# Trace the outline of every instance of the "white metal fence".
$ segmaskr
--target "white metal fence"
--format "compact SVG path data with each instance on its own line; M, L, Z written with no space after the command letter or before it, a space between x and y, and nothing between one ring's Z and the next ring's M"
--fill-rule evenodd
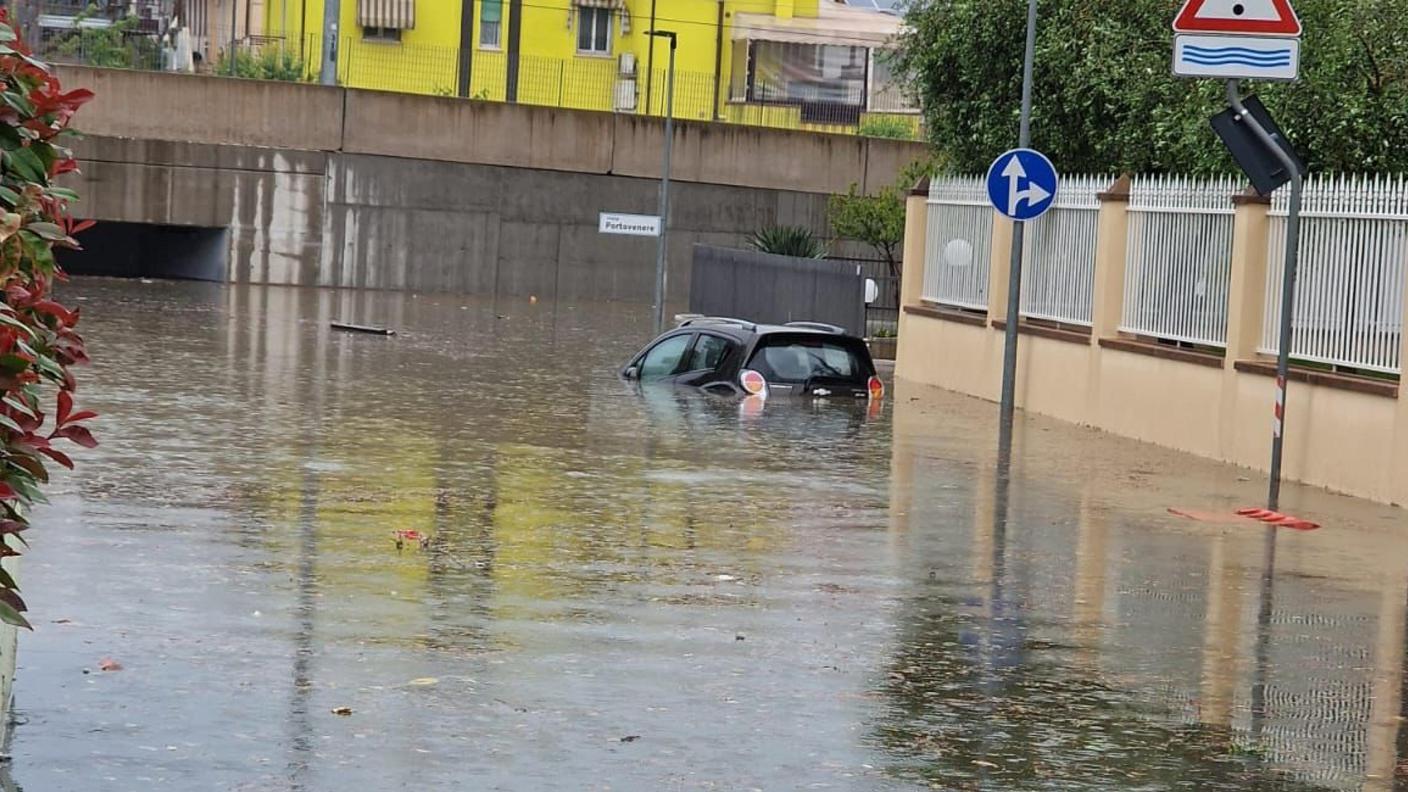
M987 198L985 181L979 176L936 178L931 183L928 207L929 213L922 299L937 303L980 310L987 309L992 229L994 212Z
M1067 176L1062 178L1051 209L1041 219L1026 224L1021 299L1022 316L1089 326L1093 320L1093 297L1099 202L1098 194L1112 185L1113 177L1097 176Z
M1408 260L1408 184L1403 177L1337 177L1309 179L1304 194L1291 354L1298 359L1388 373L1400 373L1405 265ZM1289 190L1279 190L1273 198L1268 258L1265 320L1260 351L1275 355L1279 350L1280 311Z
M1226 345L1227 305L1234 213L1231 197L1239 185L1230 177L1207 180L1167 176L1135 178L1131 188L1121 331L1198 344L1222 346Z

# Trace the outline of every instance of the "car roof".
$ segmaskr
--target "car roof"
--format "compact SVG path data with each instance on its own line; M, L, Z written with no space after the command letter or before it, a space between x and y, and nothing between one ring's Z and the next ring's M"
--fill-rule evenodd
M757 323L725 317L691 317L682 321L676 329L707 330L730 336L740 340L755 336L762 336L776 334L788 334L830 336L849 338L856 338L838 326L815 322L796 322L785 324L773 324Z

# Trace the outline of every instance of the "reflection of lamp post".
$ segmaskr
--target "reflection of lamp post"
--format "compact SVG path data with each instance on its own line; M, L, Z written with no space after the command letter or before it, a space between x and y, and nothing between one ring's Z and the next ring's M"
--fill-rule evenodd
M660 229L658 239L654 311L654 329L657 334L663 330L665 309L667 272L666 265L667 236L669 203L669 190L673 134L673 95L677 41L676 33L671 31L651 30L649 36L669 38L670 50L666 91L666 112L661 183L659 201Z

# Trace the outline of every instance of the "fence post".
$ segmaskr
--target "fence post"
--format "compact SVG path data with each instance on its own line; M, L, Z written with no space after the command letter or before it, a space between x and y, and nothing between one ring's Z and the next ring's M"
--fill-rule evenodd
M1225 367L1231 370L1237 361L1255 357L1262 335L1266 295L1270 200L1248 188L1232 197L1235 209L1228 302L1228 312Z
M1007 297L1010 274L1014 226L1011 220L994 212L994 218L992 226L987 303L987 315L990 323L997 320L1005 320L1007 313Z
M1099 203L1092 303L1092 335L1095 340L1117 336L1122 319L1128 224L1128 206L1130 197L1131 177L1126 174L1120 176L1107 190L1097 195Z
M902 321L904 306L916 305L921 302L927 255L928 198L930 180L926 177L920 180L910 191L906 199L905 229L902 255L899 309Z
M1394 435L1396 444L1394 458L1393 479L1391 483L1391 501L1398 504L1408 504L1408 388L1404 384L1404 373L1408 371L1408 277L1403 277L1403 297L1400 303L1403 314L1400 320L1400 371L1398 396Z

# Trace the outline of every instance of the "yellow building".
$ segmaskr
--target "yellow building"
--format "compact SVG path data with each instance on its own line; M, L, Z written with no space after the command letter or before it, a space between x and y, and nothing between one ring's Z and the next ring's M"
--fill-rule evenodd
M337 58L339 82L347 86L597 110L660 115L664 114L670 40L650 35L651 29L676 35L675 116L682 118L852 132L872 114L896 115L917 129L917 115L891 82L881 54L900 29L897 15L850 7L834 0L341 0ZM264 0L260 40L298 51L310 76L318 73L324 0Z

